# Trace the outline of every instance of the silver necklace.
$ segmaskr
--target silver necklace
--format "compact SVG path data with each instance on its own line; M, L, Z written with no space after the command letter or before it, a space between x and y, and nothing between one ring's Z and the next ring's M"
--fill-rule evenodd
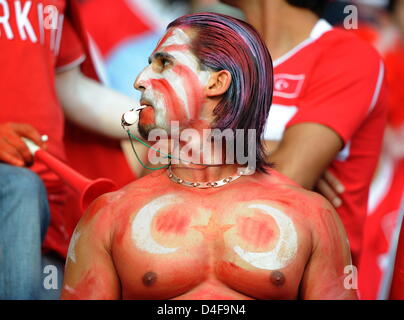
M170 165L167 170L168 178L172 181L179 184L190 187L197 188L211 188L220 187L225 185L236 180L242 176L242 175L246 175L249 174L247 168L244 169L238 172L241 174L236 174L219 180L206 182L195 182L187 181L181 178L180 178L173 173Z

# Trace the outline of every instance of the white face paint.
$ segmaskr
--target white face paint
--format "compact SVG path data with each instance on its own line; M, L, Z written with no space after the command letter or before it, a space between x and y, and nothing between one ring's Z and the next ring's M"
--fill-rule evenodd
M180 28L175 28L167 32L171 33L167 39L162 38L151 58L153 62L141 72L135 82L136 87L144 87L142 94L142 98L152 104L154 109L155 125L162 128L168 129L168 121L173 120L184 120L175 118L177 114L184 115L185 119L189 120L199 116L200 112L200 102L195 100L197 97L190 95L186 88L192 86L194 90L199 90L207 85L208 80L210 76L210 72L200 70L199 62L196 56L191 52L189 48L191 40L187 34ZM161 84L166 81L171 90L159 90L157 85L159 80ZM174 72L180 66L185 68L193 74L191 78L189 74ZM167 54L172 57L167 60L161 60L158 54ZM174 101L174 105L167 105L167 101ZM198 79L195 84L193 79ZM161 68L155 66L160 64ZM161 61L167 61L165 64Z
M279 229L279 238L275 246L271 251L265 252L250 252L243 249L239 246L234 246L233 250L237 253L239 257L253 266L260 269L271 270L278 270L287 266L295 256L297 252L297 235L295 227L291 219L281 211L265 204L252 204L247 207L254 209L259 209L264 213L271 216L275 221Z
M132 239L137 247L141 250L154 254L166 254L175 252L178 248L168 248L161 245L156 242L153 238L151 232L151 227L153 219L160 209L164 208L171 205L183 205L183 200L176 195L165 195L154 200L142 207L136 215L132 223L131 230L131 235Z

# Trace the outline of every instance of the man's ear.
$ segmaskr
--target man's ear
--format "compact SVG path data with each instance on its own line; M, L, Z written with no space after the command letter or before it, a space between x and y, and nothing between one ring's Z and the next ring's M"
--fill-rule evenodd
M207 97L214 97L223 95L228 89L230 86L232 79L230 72L226 70L222 70L215 72L211 73L211 74L210 78L206 87L206 93Z

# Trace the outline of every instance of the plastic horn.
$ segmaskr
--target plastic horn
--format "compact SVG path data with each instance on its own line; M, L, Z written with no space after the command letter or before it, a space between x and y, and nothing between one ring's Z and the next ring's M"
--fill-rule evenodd
M105 193L113 191L117 189L116 184L111 180L104 178L99 178L95 180L91 180L85 177L67 165L38 146L30 140L25 138L22 138L35 159L42 162L50 169L54 172L74 190L77 192L80 198L79 202L81 210L84 211L90 204L94 200L99 196Z

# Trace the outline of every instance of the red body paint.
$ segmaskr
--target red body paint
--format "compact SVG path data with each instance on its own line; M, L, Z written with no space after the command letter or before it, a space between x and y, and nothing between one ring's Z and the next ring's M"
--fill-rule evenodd
M268 220L270 218L262 219L251 217L243 217L239 219L237 232L243 239L246 243L254 246L255 248L260 249L267 247L270 242L274 237L274 232L273 228Z
M192 293L188 294L184 297L188 300L239 300L240 298L239 296L235 296L234 292L229 293L227 294L223 294L219 293L217 288L210 288L208 289L204 289L198 290ZM243 297L243 299L249 298L247 297Z
M322 228L322 232L315 231L321 240L328 239L324 248L316 257L323 260L315 266L315 271L321 281L316 278L310 286L318 286L320 290L331 282L336 296L345 291L342 280L344 267L349 261L341 256L342 247L346 242L335 229L335 225L322 219L330 219L331 214L317 214L323 209L317 198L311 199L307 197L307 191L286 187L287 180L275 174L271 175L257 174L243 178L221 189L201 190L187 188L171 182L166 175L159 175L163 170L138 180L122 189L116 203L108 202L108 211L100 210L100 215L89 222L91 233L86 235L86 223L81 224L79 245L76 249L77 264L69 261L65 278L66 284L76 290L74 296L65 289L64 298L109 298L112 291L117 297L142 299L175 298L210 299L233 298L292 299L297 297L306 266L312 257L313 243L312 231ZM271 282L271 270L256 268L234 252L234 246L238 245L245 249L250 245L254 246L251 251L269 251L267 245L276 240L278 231L272 218L255 213L239 211L240 202L250 203L263 201L275 206L292 218L299 237L299 246L297 254L288 266L280 270L286 279L284 285L276 286ZM175 240L175 250L165 254L149 252L138 247L132 236L134 215L149 202L168 194L174 194L184 202L157 213L149 226L156 236L153 240L161 246L167 246ZM285 207L277 202L277 198L283 198L286 194L304 207ZM141 279L149 272L153 272L157 277L153 285L146 287ZM86 270L93 270L97 277L91 277ZM173 239L179 235L184 239ZM87 250L85 244L91 246ZM192 210L187 208L192 204ZM87 240L80 243L80 239Z
M102 292L102 281L99 280L95 274L91 270L86 273L77 285L73 288L65 289L62 295L62 299L69 300L80 300L84 298L88 300L97 299L108 299L108 296L100 297L97 292Z
M178 235L185 235L188 229L190 222L190 217L183 214L179 214L178 212L174 211L169 211L159 215L156 219L155 227L158 232L165 233L172 233Z
M105 208L108 203L108 197L104 196L100 196L97 200L92 203L87 209L86 213L83 217L82 220L86 223L88 223L93 217L93 216L103 208Z

